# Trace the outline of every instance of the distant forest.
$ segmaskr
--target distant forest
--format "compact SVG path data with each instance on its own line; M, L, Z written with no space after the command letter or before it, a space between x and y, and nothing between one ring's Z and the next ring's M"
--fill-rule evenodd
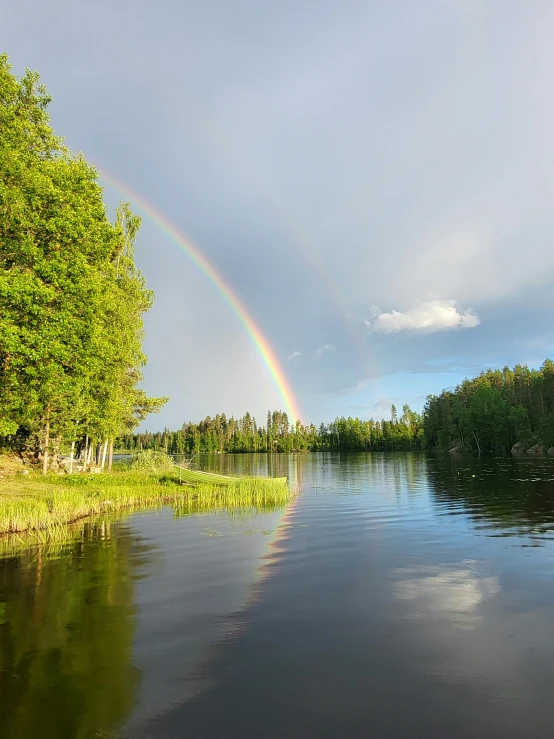
M357 418L339 418L327 425L304 425L298 421L294 425L289 423L288 415L281 411L268 412L266 426L259 426L249 412L239 419L229 418L224 414L208 417L199 423L186 423L178 431L147 432L124 436L119 441L121 448L127 450L142 449L165 449L169 454L212 452L240 453L245 452L278 452L336 450L369 450L420 449L423 443L422 418L404 405L402 417L397 418L396 407L392 406L391 421L362 420Z
M208 452L277 452L339 450L349 451L436 450L470 451L479 453L540 452L554 447L554 362L547 359L538 371L518 364L514 369L489 370L470 380L466 379L453 391L444 391L438 396L428 395L422 415L412 411L408 405L403 406L401 416L392 405L390 420L379 420L341 417L328 424L315 425L291 424L285 412L277 411L268 413L265 426L259 425L249 413L240 419L228 418L224 414L208 417L199 423L185 423L178 431L147 432L124 436L118 440L120 449L133 450L139 448L162 449L171 454Z

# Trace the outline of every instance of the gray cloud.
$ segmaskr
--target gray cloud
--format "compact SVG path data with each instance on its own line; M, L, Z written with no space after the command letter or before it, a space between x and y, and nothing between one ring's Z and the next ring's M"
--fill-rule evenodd
M53 96L52 119L71 147L117 176L154 204L201 248L240 297L273 348L312 421L348 402L346 390L369 378L408 373L394 395L409 394L414 373L437 372L430 360L471 373L487 365L540 360L554 349L550 317L554 308L553 141L554 105L550 93L554 6L537 0L516 4L426 0L393 4L354 1L261 4L252 0L177 0L76 3L66 0L25 0L3 8L4 46L20 74L27 65L40 71ZM283 405L263 361L225 301L183 253L146 219L137 246L137 259L158 299L147 321L146 389L173 397L162 416L147 423L174 425L209 413L250 411L263 418L268 407ZM467 306L482 320L478 330L423 330L421 315L433 304L433 325L475 321ZM395 307L376 323L394 332L371 331L347 318L366 315L367 304ZM305 359L327 344L338 348L323 361L286 361L293 346ZM441 305L445 295L463 310ZM120 196L107 190L111 203Z

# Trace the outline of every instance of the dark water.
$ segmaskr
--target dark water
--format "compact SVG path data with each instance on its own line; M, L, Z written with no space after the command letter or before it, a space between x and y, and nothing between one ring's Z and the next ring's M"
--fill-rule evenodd
M97 737L243 739L329 737L552 737L554 727L554 460L490 460L481 462L406 455L339 455L273 456L270 472L289 475L302 492L284 511L175 516L170 508L82 526L69 543L4 550L0 560L0 736L22 739L90 739ZM266 471L269 461L262 455L204 459L205 468L242 472Z

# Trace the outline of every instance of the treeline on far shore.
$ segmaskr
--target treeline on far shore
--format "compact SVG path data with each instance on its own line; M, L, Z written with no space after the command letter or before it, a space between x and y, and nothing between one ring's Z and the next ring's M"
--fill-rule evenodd
M522 364L500 370L487 370L474 379L465 379L454 391L444 390L439 396L429 395L421 415L404 405L401 414L392 406L389 420L379 420L341 417L328 424L291 424L285 412L277 411L268 413L265 425L259 425L248 412L241 419L227 418L224 414L208 417L199 423L185 423L176 431L146 432L121 436L117 442L119 450L162 449L172 454L263 452L346 451L445 450L456 452L497 453L554 453L554 362L548 358L538 371Z
M186 423L177 431L148 432L126 435L118 440L119 448L129 451L137 449L164 449L170 454L268 452L317 451L323 450L412 449L421 448L423 439L421 417L405 405L401 416L397 417L396 408L392 406L391 421L362 420L357 418L340 418L329 424L313 425L304 425L299 421L291 425L286 413L281 411L268 412L265 426L257 424L256 420L247 412L241 419L227 418L225 414L208 417L199 423Z

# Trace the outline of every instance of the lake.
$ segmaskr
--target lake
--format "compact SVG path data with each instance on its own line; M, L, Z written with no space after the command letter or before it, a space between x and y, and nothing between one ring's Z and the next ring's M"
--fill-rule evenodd
M287 474L299 493L284 510L180 514L168 508L81 524L70 541L28 546L19 541L0 550L0 737L55 739L129 738L280 739L387 737L552 737L554 722L554 459L535 460L443 458L414 454L324 454L215 456L200 459L201 468L217 472Z

